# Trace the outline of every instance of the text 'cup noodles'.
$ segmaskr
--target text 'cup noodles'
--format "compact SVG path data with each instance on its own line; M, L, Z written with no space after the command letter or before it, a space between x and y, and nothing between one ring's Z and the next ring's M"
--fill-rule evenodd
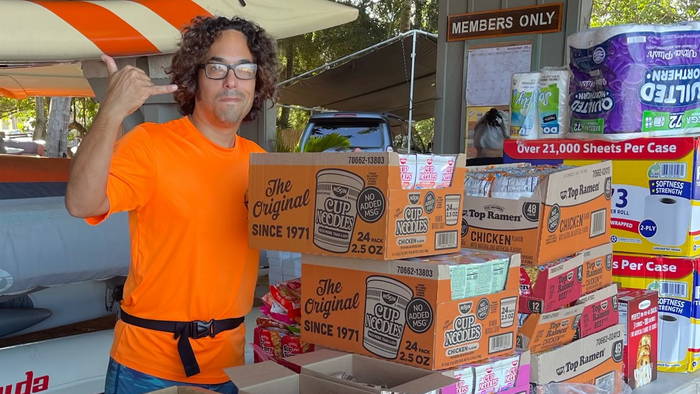
M348 251L352 240L357 214L357 199L364 186L363 178L351 172L335 169L320 170L317 175L315 223L313 241L318 247L334 252L343 253Z
M364 347L371 352L385 358L392 359L396 358L401 344L406 321L406 307L413 296L413 291L406 285L392 278L381 276L371 276L366 279L365 323L364 332Z

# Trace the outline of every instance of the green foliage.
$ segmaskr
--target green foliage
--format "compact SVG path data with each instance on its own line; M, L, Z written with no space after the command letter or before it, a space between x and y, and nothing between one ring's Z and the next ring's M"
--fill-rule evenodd
M593 9L591 19L591 27L607 26L632 23L637 24L666 24L684 21L695 20L700 18L700 1L696 0L593 0Z
M323 152L330 149L337 149L339 152L350 148L350 141L348 138L337 133L331 133L326 135L318 137L310 137L307 141L304 147L304 152Z
M35 110L35 98L29 98L20 100L3 97L0 97L0 119L8 119L13 118L18 121L18 126L21 131L33 131L28 129L30 125L29 121L34 118Z

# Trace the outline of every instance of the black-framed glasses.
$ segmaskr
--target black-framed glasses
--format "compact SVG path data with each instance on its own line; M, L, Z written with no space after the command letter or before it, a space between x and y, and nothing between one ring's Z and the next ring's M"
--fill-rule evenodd
M214 62L209 62L201 65L204 69L206 77L213 80L221 80L227 77L229 70L233 71L236 78L243 80L250 80L256 78L257 64L253 63L241 63L232 65Z

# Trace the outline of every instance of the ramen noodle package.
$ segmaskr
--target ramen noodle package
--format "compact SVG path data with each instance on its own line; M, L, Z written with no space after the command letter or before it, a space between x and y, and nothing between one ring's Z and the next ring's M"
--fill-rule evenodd
M415 154L399 154L400 171L401 181L401 185L402 189L413 189L415 186L417 174L417 159Z
M417 162L417 177L415 187L417 189L434 189L437 183L438 177L438 171L436 165L435 160L433 155L416 154Z
M583 266L583 255L560 259L548 264L536 266L522 266L520 270L520 288L519 313L546 313L562 308L576 301L582 294Z
M433 158L435 166L437 170L437 179L436 183L435 188L445 188L451 186L456 160L456 156L452 155L434 155Z

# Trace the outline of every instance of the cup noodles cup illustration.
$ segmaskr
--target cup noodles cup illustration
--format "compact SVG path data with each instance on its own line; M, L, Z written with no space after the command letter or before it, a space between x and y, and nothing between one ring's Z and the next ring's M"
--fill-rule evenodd
M364 179L351 172L338 169L325 169L317 172L316 193L316 198L313 241L316 246L325 250L338 253L346 253L349 249L353 234L357 215L357 199L364 186Z
M372 353L388 359L396 359L400 347L406 320L406 306L413 296L413 291L403 283L394 279L382 276L369 276L366 280L366 295L363 346Z
M415 154L399 154L399 162L401 181L401 185L402 189L412 189L415 187L417 170L417 160Z

